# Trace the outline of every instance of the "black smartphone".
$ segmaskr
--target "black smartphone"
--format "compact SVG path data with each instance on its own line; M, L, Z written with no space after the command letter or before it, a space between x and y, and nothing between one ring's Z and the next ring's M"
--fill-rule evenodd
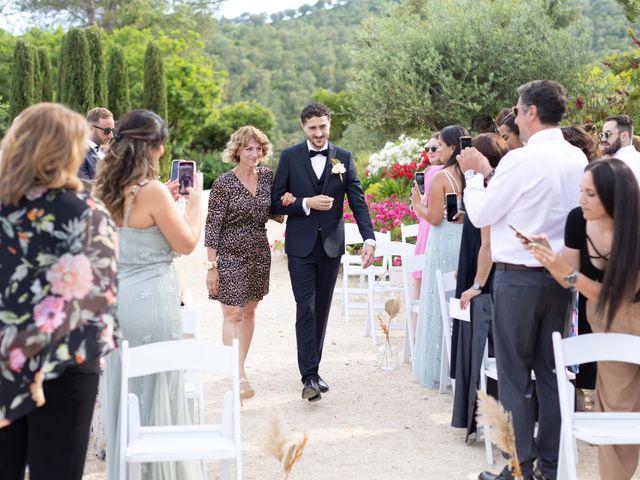
M174 181L178 179L178 172L179 164L180 160L173 159L171 165L170 181Z
M419 190L420 194L424 194L425 193L424 182L424 172L416 172L415 175L415 180Z
M465 148L472 147L472 137L468 136L461 136L459 140L460 144L460 149L461 151L465 149Z
M180 160L178 166L178 170L179 192L182 196L188 194L187 188L194 186L195 170L195 162L192 161Z
M447 220L451 222L456 220L454 218L458 212L457 203L457 195L454 193L446 193L446 204Z

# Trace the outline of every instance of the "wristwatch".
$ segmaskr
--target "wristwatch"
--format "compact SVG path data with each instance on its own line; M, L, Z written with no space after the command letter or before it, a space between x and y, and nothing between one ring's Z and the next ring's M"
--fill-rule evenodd
M208 270L217 269L217 261L215 260L213 261L206 261L206 266Z
M468 170L464 173L465 179L469 180L474 177L477 173L475 170Z
M471 288L475 290L482 290L483 286L478 282L475 282L472 286Z
M565 281L568 283L571 288L574 288L578 278L578 272L574 270L574 271L569 274L565 277Z

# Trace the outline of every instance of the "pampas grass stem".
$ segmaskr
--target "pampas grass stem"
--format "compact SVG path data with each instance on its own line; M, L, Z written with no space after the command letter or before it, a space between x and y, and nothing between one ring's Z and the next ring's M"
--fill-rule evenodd
M295 464L300 461L305 447L308 441L308 434L305 432L302 439L297 442L287 439L284 430L282 417L279 411L273 405L270 410L268 427L263 444L263 449L266 454L275 458L281 465L283 469L284 479L287 480L292 469Z

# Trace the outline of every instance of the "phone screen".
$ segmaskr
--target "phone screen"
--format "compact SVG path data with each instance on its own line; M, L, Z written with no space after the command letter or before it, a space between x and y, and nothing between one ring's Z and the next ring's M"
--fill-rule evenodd
M178 171L180 160L172 160L171 168L170 181L174 181L178 179Z
M446 197L447 221L454 221L454 216L458 213L457 202L457 195L454 193L447 193Z
M459 140L460 142L460 149L461 151L467 148L472 146L472 138L469 136L461 136Z
M179 193L183 195L187 195L187 188L194 186L195 166L194 162L188 161L179 161L178 170Z
M418 187L420 193L423 194L425 193L424 182L424 172L417 172L415 175L415 180Z

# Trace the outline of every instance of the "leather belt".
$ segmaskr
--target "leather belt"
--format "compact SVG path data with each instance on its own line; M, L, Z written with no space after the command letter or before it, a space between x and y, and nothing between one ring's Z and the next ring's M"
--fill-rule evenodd
M543 267L531 267L523 265L498 262L496 265L496 270L501 271L518 271L537 272L541 273L547 270Z

